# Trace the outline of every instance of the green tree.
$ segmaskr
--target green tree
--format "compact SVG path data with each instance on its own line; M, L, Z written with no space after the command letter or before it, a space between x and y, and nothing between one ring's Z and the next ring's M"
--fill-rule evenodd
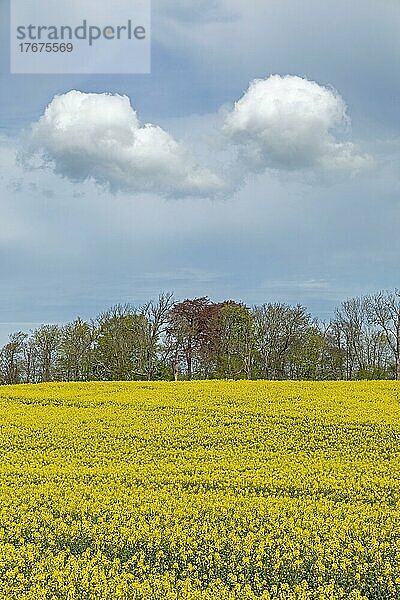
M245 305L232 301L226 301L215 306L213 345L213 351L212 353L215 357L215 372L214 376L219 378L240 379L250 379L252 375L252 371L254 354L254 339L251 315L249 309Z
M145 331L147 326L146 317L142 314L137 313L130 305L117 305L98 316L96 326L93 356L93 369L95 378L110 380L131 380L147 378L146 363L146 346Z
M94 349L95 331L91 325L78 318L73 322L66 325L61 329L59 356L59 364L60 378L69 381L84 381L90 379L92 372L92 365Z

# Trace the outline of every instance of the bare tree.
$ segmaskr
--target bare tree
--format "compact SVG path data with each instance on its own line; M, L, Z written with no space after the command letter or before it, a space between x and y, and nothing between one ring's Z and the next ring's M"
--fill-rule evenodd
M400 288L393 291L382 291L374 295L367 297L366 301L367 305L368 313L371 323L380 328L389 347L393 356L394 362L394 374L396 380L400 380Z
M268 379L283 379L287 377L286 367L290 356L301 343L311 323L311 317L307 313L305 308L299 305L293 307L280 303L265 304L260 307L254 307L253 312L256 346L260 357L262 376Z
M145 354L144 368L148 380L154 379L157 369L160 362L159 358L159 354L161 350L161 345L164 339L168 327L170 312L174 304L173 293L165 292L161 292L156 301L152 300L141 307L141 314L145 317L144 326Z
M16 384L22 382L23 372L23 352L24 342L27 335L21 331L10 335L10 340L2 349L0 355L0 361L1 379L4 384Z
M32 338L36 353L38 362L38 371L40 381L45 382L51 381L57 378L57 373L60 337L60 329L58 325L42 325L42 326L33 331Z
M334 323L339 334L339 343L344 347L346 358L346 379L350 380L356 374L361 370L366 370L367 366L367 347L368 343L367 336L368 317L365 302L363 298L353 298L342 302L341 306L336 311Z
M32 332L29 333L31 334L26 336L23 346L23 359L24 381L27 383L34 383L38 381L38 356L37 349L35 345Z

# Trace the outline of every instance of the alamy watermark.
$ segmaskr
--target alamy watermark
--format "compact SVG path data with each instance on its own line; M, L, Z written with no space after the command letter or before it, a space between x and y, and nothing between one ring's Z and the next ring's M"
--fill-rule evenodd
M151 13L150 0L95 0L59 2L55 0L11 0L11 73L149 73L151 68Z

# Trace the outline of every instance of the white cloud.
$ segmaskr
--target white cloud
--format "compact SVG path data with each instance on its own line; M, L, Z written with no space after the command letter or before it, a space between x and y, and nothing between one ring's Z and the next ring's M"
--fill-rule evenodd
M73 181L92 179L98 183L107 186L113 191L123 190L130 193L143 192L155 193L167 197L181 197L186 196L201 197L216 194L224 190L225 185L220 178L196 163L184 145L175 140L171 135L158 126L150 124L141 125L128 97L118 95L86 93L73 90L63 95L55 96L40 119L31 127L28 153L31 164L39 161L39 166L49 167L57 173Z
M370 165L373 161L370 157L361 154L357 146L349 141L338 141L334 135L348 130L350 122L343 99L335 90L321 86L314 82L295 76L285 76L273 75L268 78L255 80L251 82L247 91L226 116L224 130L229 139L238 147L240 158L245 161L247 167L255 171L264 171L267 167L288 170L313 168L336 169L356 172Z

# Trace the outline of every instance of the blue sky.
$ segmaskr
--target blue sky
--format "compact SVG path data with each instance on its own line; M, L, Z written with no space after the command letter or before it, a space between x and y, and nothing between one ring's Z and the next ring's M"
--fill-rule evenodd
M234 298L252 304L273 301L299 302L326 320L339 302L351 296L399 286L400 227L400 128L399 109L400 87L400 6L397 0L329 1L300 0L244 1L198 0L188 3L165 0L153 0L152 75L68 76L10 75L8 63L8 6L1 0L0 119L0 216L2 224L0 235L0 343L13 330L41 322L64 322L78 315L88 319L113 303L129 301L139 304L162 290L174 290L178 298L205 294L214 299ZM53 121L42 122L32 142L30 131L56 95L65 95L73 89L86 94L126 94L140 122L156 125L159 135L179 144L174 164L173 183L151 161L146 171L125 172L121 185L109 174L114 191L97 183L91 162L92 180L85 180L87 163L66 165L64 150L54 146ZM305 139L293 162L276 143L294 132L279 129L281 122L268 120L260 107L273 92L285 100L295 77L320 85L313 90L337 90L326 98L340 113L343 101L352 124L329 136L330 151L319 143L327 131L318 129L315 139ZM57 163L55 168L30 169L16 157L31 156L44 148ZM258 96L247 90L254 79L266 80L275 73L280 76L273 91L270 79ZM241 126L248 105L260 120L254 125ZM345 168L332 168L333 162L344 161L344 149L352 148ZM296 135L305 129L301 110L294 125ZM133 117L126 106L118 105L123 119ZM114 157L119 170L130 170L120 157ZM236 112L234 103L244 96L246 100ZM201 184L189 187L195 173ZM275 136L264 137L267 125ZM153 137L144 148L148 157ZM92 150L80 147L81 157ZM306 83L305 93L314 93Z

